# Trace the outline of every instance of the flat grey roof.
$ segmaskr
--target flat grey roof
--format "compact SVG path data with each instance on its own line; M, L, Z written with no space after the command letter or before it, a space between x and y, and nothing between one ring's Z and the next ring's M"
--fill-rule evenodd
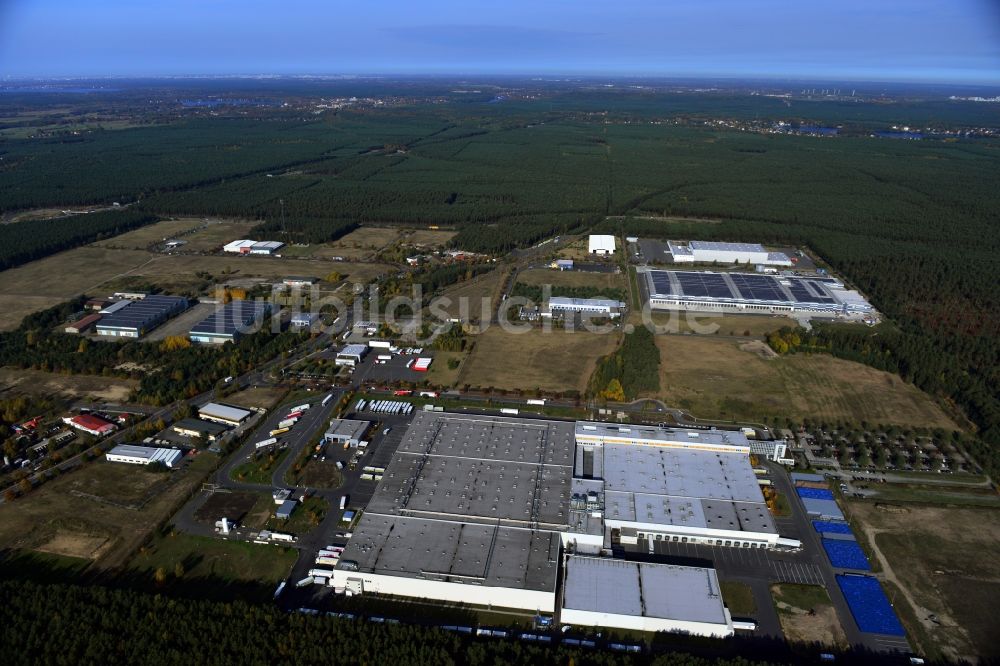
M368 346L364 344L348 344L338 352L337 356L362 356L368 352Z
M345 562L355 561L360 572L488 586L554 592L558 568L560 537L556 532L515 528L459 521L432 520L372 513L368 511L363 515L336 567L343 570Z
M347 440L354 439L359 439L372 423L368 421L345 419L333 419L324 435L329 439Z
M693 250L716 251L741 252L766 252L765 248L760 244L756 243L740 243L694 240L689 242L689 247Z
M574 449L573 424L565 422L430 412L419 412L408 429L369 506L369 511L471 521L503 521L512 525L542 524L560 528L567 524Z
M618 559L570 555L567 560L564 576L564 608L592 612L707 623L729 624L715 569L627 561Z
M625 304L617 300L594 298L588 299L565 297L551 297L548 302L550 307L596 307L623 308Z
M146 459L152 462L162 461L169 466L173 460L182 456L182 451L177 449L153 447L125 444L114 446L107 454L113 455L126 456Z

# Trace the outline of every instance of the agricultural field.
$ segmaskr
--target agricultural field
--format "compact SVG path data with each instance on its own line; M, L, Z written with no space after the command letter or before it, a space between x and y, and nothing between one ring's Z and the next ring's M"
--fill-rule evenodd
M445 246L457 235L456 231L425 229L405 230L402 240L407 243L419 247L436 248L440 248Z
M136 380L85 375L68 375L51 373L29 369L16 369L8 367L0 367L0 391L13 391L26 394L54 394L74 400L85 400L115 402L125 402L134 388L140 383Z
M363 259L387 247L400 238L402 232L399 228L385 227L362 226L345 235L336 241L323 246L325 256L343 256L348 259Z
M541 268L539 269L531 269L519 272L517 278L517 282L532 285L539 285L550 284L554 286L577 287L591 287L599 289L615 289L626 290L625 273L614 273L592 272L574 270L566 271Z
M216 465L218 459L212 454L202 453L179 470L163 473L158 473L131 465L96 460L79 469L50 481L17 501L0 504L0 549L35 551L90 560L100 569L109 569L122 565L150 536L160 523L170 516Z
M533 330L520 334L507 332L493 325L475 339L475 346L461 371L458 383L475 387L530 391L536 388L548 391L585 390L598 358L615 350L620 336L577 331L555 330L548 334Z
M288 575L297 557L295 549L175 533L171 531L161 536L145 547L128 563L128 568L151 583L155 582L158 568L164 575L164 580L156 586L195 591L202 597L234 597L261 600L269 599L275 586Z
M193 233L184 235L180 239L187 242L178 250L184 252L209 252L220 248L227 243L234 240L246 238L252 228L258 222L241 220L225 220L194 218L181 218L198 230ZM153 224L154 228L164 223Z
M889 596L895 605L911 639L918 643L917 651L932 658L945 658L953 661L1000 658L1000 636L997 632L995 609L1000 593L1000 561L996 557L1000 544L1000 510L908 504L902 505L865 501L851 501L848 505L851 522L862 531L882 571Z
M772 597L785 638L791 643L811 644L816 643L843 649L848 647L847 640L834 608L825 589L819 586L791 584L777 584L771 586Z
M903 426L960 429L929 396L892 374L826 355L797 354L776 358L768 354L762 343L745 343L708 336L660 335L655 338L661 355L661 397L670 405L688 410L696 417L754 421L766 416L781 416L795 419L810 418L888 423Z

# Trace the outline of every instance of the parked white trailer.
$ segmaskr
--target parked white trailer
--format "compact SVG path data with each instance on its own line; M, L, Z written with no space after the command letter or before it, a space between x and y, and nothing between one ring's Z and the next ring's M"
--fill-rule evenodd
M324 397L324 398L321 403L321 406L326 406L330 402L333 397L333 393L331 393Z
M289 428L297 423L298 418L287 419L282 421L278 423L278 429Z
M255 449L259 449L276 444L278 441L278 439L274 437L267 439L255 443Z

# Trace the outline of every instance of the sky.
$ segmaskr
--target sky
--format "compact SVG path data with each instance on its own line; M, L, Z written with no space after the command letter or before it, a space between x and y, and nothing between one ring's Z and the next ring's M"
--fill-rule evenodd
M454 74L689 76L904 81L1000 84L1000 0L666 0L507 0L503 2L435 0L91 0L0 0L0 77L225 75L230 74Z

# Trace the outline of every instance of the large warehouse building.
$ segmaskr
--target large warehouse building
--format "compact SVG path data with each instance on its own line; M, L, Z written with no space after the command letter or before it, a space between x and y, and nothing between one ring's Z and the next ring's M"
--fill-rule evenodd
M568 556L564 572L561 622L568 625L609 627L650 632L665 631L726 638L734 633L731 615L724 604L715 569L639 562L586 556Z
M223 247L224 252L247 255L249 254L256 255L273 255L283 247L284 243L277 241L257 241L240 239L230 242Z
M183 452L177 449L159 448L124 444L115 447L106 453L106 459L110 462L118 462L130 464L147 465L158 462L162 463L169 468L175 468L183 459Z
M195 342L214 344L221 344L238 340L240 336L250 331L261 322L270 310L270 304L259 301L235 300L216 309L213 313L190 329L189 338Z
M573 423L427 412L418 413L408 430L333 573L332 584L358 593L369 592L554 613L561 529L565 529L574 444Z
M732 243L705 241L692 241L687 244L668 242L668 248L674 263L694 263L755 264L777 266L791 266L793 262L788 256L780 252L771 252L765 249L762 245L754 243Z
M615 300L594 298L586 299L563 297L550 297L547 303L547 307L540 313L542 317L550 317L554 315L577 314L585 314L618 318L625 307L625 303Z
M572 501L572 525L564 537L580 550L594 552L608 546L609 532L613 532L623 543L635 543L640 539L752 548L773 548L780 539L749 461L750 444L741 432L688 430L633 425L625 426L595 422L576 423L576 451ZM591 518L596 513L603 517L599 532Z
M602 255L612 255L615 253L616 245L615 237L612 235L590 235L588 241L588 253Z
M139 300L128 300L118 301L109 314L105 314L96 324L96 332L100 335L133 338L138 338L147 333L168 319L188 308L188 298L162 295L148 295ZM102 311L107 313L111 308Z
M330 586L357 594L375 593L551 613L559 606L565 622L656 631L679 631L712 636L731 635L732 622L722 603L714 570L634 563L582 555L610 552L615 541L676 540L734 547L771 547L779 540L750 464L748 440L739 432L693 431L584 422L577 423L422 411L416 415L337 565L329 573ZM573 554L567 558L563 599L555 598L561 546Z
M846 316L871 314L875 309L856 291L848 290L835 278L786 276L751 273L736 273L648 270L643 272L651 309L657 309L720 312L809 313Z
M238 426L250 416L252 412L248 410L223 404L210 402L205 404L199 409L198 414L199 419L223 424L234 427Z

